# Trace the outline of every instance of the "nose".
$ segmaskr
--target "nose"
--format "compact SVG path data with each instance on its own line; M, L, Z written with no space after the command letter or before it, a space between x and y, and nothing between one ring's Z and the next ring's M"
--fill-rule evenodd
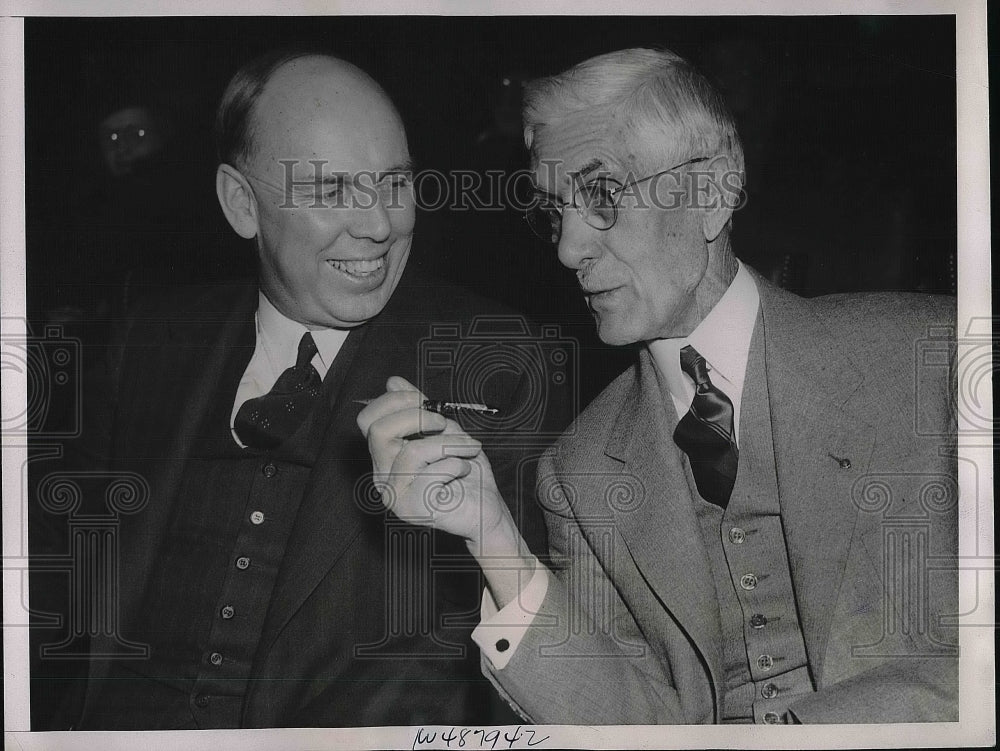
M359 239L366 239L376 242L384 242L390 237L392 229L392 222L387 209L380 197L363 203L353 210L354 215L350 230L352 235Z
M559 259L562 264L570 269L577 270L588 266L598 258L600 251L598 244L593 242L593 233L597 231L585 223L574 209L567 207L563 212L561 232L557 250Z

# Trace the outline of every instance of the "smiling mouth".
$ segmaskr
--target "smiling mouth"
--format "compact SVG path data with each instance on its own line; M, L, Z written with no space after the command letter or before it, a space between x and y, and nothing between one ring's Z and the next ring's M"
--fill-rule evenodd
M328 259L327 262L330 266L347 275L358 278L363 278L372 276L378 273L384 268L386 261L386 257L382 256L371 260L350 260Z

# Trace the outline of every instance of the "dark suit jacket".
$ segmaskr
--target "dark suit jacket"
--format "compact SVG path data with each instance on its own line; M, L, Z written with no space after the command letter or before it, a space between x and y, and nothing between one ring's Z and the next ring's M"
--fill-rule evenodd
M355 646L378 643L386 631L386 525L394 518L380 509L370 484L371 461L355 420L361 407L353 401L379 395L390 375L403 375L435 398L470 400L469 383L459 384L457 354L452 368L428 368L420 360L433 325L452 324L465 336L474 316L508 316L511 312L409 269L386 309L378 318L350 335L333 366L344 378L288 543L268 610L243 707L242 726L391 725L508 721L507 707L497 714L491 687L482 679L468 634L476 622L481 589L478 572L458 538L434 534L434 561L451 569L434 575L434 633L399 638L385 649L399 655L383 659L357 659ZM162 546L187 458L199 442L232 440L226 434L206 436L201 422L215 400L226 400L227 415L240 377L253 351L257 290L254 284L211 288L142 307L125 322L126 329L110 352L103 382L108 402L90 390L83 396L88 428L77 444L89 457L75 466L133 472L149 483L149 498L138 512L121 514L117 533L120 559L119 633L125 640L144 641L132 624L157 570L157 549ZM540 450L486 429L478 432L512 503L524 498L517 485L531 479ZM477 399L515 413L530 386L525 370L515 363L483 374L473 384ZM537 550L544 550L544 530L535 507L520 503L515 511ZM93 658L89 685L98 687L109 663ZM90 690L84 711L83 728L93 716L95 692ZM496 337L471 342L485 351L496 346ZM436 349L453 350L459 342L445 340ZM54 467L41 462L36 470L39 477Z
M777 487L796 602L816 692L792 703L791 710L800 722L882 722L957 720L957 584L954 567L957 550L957 488L947 340L943 360L919 356L932 328L954 324L954 299L882 294L800 299L756 277L762 305L750 352L764 367L748 370L742 404L767 385ZM648 351L643 351L636 366L612 383L581 415L572 430L540 464L538 497L545 510L553 557L562 561L533 627L503 670L483 669L523 714L538 723L718 723L722 684L719 614L706 553L689 495L682 455L671 440L677 414L659 387ZM739 472L755 471L741 460Z

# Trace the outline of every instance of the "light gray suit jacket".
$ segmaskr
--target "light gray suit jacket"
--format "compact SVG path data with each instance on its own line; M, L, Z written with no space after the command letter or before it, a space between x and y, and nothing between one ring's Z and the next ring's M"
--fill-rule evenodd
M957 719L957 490L950 364L951 340L943 333L954 323L955 299L899 294L840 295L809 300L784 292L755 274L761 302L743 397L744 404L766 383L780 506L797 605L815 691L790 705L795 718L803 722L895 722ZM484 658L484 672L522 715L538 723L597 724L718 723L722 688L720 617L706 552L690 500L683 457L671 439L677 413L662 395L648 351L643 350L636 365L613 382L584 412L539 465L538 500L545 511L555 576L533 625L505 668L497 671ZM940 357L920 356L930 346Z

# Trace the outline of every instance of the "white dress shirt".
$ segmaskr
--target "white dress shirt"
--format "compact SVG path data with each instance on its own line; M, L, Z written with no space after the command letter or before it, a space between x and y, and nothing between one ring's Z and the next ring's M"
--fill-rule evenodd
M254 352L237 389L230 421L231 432L234 439L241 448L246 448L237 435L233 426L237 413L245 401L267 394L284 371L295 364L301 339L308 330L305 326L286 317L276 309L263 293L259 292L258 308L255 317L256 343ZM332 329L311 330L318 351L311 362L322 380L325 376L348 335L349 329Z
M653 340L647 344L658 371L675 407L679 420L687 413L695 395L695 382L680 368L680 349L690 344L706 361L711 382L731 400L734 408L734 432L738 446L742 396L750 345L759 307L759 293L751 275L740 262L736 276L719 301L688 337Z
M680 349L689 344L705 358L712 383L729 397L734 407L734 430L738 444L741 402L750 345L759 307L759 293L752 276L740 262L735 278L719 301L688 337L654 340L647 345L662 381L670 395L679 419L688 412L695 393L694 382L680 369ZM506 666L526 633L543 601L549 585L551 573L536 560L535 573L516 599L499 610L488 590L484 590L481 611L481 621L471 636L495 669L500 670Z

